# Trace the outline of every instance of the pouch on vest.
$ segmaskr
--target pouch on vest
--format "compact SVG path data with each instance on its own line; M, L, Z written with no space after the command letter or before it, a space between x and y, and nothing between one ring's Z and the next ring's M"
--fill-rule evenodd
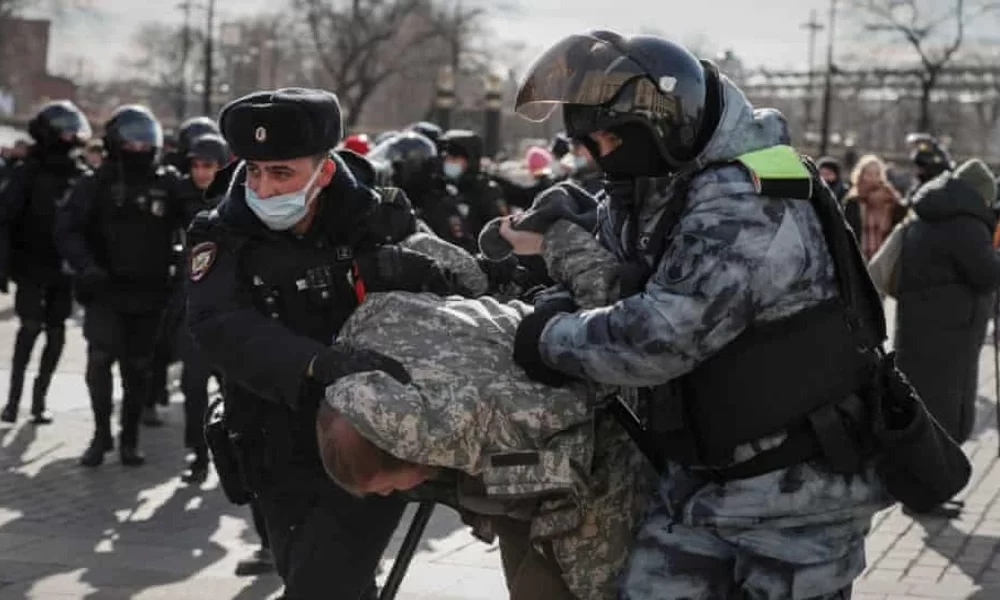
M215 400L208 410L204 430L205 441L212 456L212 463L215 467L222 488L228 500L232 503L239 506L249 503L252 497L252 493L248 488L239 456L239 450L234 442L233 436L226 426L223 400Z
M870 302L877 294L856 242L847 232L843 215L829 190L824 187L825 193L813 202L833 257L841 296L850 308L859 345L875 355L878 364L871 383L864 392L870 414L877 472L889 494L900 503L918 512L925 511L950 499L967 484L971 476L971 465L959 446L930 413L916 391L896 366L893 354L886 354L880 346L887 336L884 315L865 311L864 307L881 306ZM875 327L867 331L875 334L874 340L864 334L863 319ZM819 177L815 166L806 161L814 177Z

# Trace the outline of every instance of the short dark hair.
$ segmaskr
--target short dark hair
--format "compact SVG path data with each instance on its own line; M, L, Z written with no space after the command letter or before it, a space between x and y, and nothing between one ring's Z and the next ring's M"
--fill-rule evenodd
M326 430L332 429L337 422L343 422L356 431L348 419L336 409L323 405L317 416L317 436L322 464L328 476L343 489L356 496L362 496L359 486L380 473L395 472L407 467L410 463L396 457L381 449L359 433L355 436L346 436L350 441L329 434Z

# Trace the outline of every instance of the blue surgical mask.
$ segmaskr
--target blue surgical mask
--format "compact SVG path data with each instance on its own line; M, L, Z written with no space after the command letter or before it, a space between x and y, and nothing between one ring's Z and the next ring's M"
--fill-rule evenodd
M460 178L466 169L461 163L453 162L443 162L443 174L449 179L456 180Z
M262 222L270 229L276 231L284 231L292 228L306 216L309 202L315 194L311 194L311 189L322 168L322 163L319 164L304 187L298 191L270 197L263 199L245 184L245 196L247 205Z

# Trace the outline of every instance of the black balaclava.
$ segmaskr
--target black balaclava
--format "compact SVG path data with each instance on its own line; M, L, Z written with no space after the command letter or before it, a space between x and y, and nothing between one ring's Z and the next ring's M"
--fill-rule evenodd
M651 132L643 125L636 123L628 123L610 129L609 132L618 136L623 141L616 149L604 156L595 155L595 161L610 180L631 179L643 177L662 177L670 174L671 168L661 155Z

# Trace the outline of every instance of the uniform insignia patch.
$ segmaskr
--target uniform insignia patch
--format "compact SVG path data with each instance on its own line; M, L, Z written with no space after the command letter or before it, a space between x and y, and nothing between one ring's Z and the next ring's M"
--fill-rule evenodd
M153 200L151 204L151 212L154 216L159 217L163 217L165 213L165 205L163 201L159 200Z
M197 245L191 250L190 269L190 277L191 281L196 282L203 278L213 265L217 252L217 247L215 243L211 242L204 242Z

